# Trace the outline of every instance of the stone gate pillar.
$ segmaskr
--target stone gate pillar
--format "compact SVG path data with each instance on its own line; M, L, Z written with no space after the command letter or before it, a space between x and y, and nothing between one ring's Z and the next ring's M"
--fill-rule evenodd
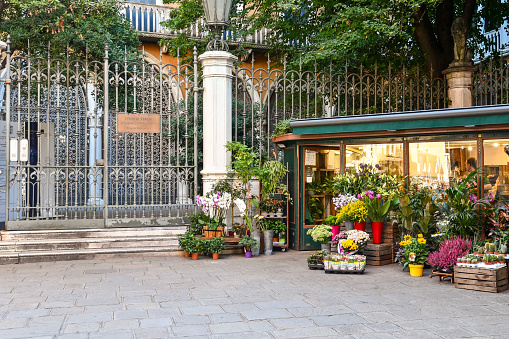
M227 174L227 168L231 161L231 154L225 150L226 143L232 140L232 74L233 64L238 58L228 52L222 51L207 51L198 57L202 65L203 70L203 169L201 173L203 180L203 194L209 192L216 181L226 178Z
M442 72L446 75L448 90L447 95L450 100L448 108L453 108L468 107L472 106L472 75L477 68L473 64L471 61L454 61L447 69Z

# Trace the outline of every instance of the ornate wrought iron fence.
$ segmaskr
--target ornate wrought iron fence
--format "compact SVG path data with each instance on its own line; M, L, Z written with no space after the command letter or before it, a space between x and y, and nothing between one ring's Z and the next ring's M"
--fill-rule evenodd
M328 71L319 71L316 63L313 70L305 70L303 64L299 63L299 69L289 69L285 58L281 67L275 67L269 56L265 67L255 67L254 55L251 55L251 67L235 68L236 77L233 82L234 140L242 142L255 149L262 155L271 149L271 134L279 121L292 118L298 119L408 111L446 107L446 84L444 78L432 79L418 68L414 70L403 69L398 71L389 66L387 71L381 73L376 65L372 70L364 67L356 68L347 65L338 71L331 64Z
M167 225L177 221L195 210L193 199L198 190L198 90L198 68L196 51L193 64L175 64L151 63L141 60L110 63L106 45L104 61L72 60L68 56L53 58L49 55L43 58L27 53L20 53L13 57L7 52L7 68L5 84L6 123L12 128L6 132L7 150L2 156L11 158L7 160L6 224L9 229L42 228L102 227L110 225L134 226L149 225Z
M500 104L504 104L509 102L509 64L503 59L499 60L490 60L486 63L481 63L477 65L478 69L474 74L472 78L472 104L476 106Z

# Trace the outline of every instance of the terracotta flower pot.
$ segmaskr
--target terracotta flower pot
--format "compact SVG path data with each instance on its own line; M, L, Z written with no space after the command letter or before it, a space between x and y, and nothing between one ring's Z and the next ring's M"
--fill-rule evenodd
M214 260L218 260L219 258L219 253L212 253L212 259Z
M200 253L192 253L192 260L198 260L199 254Z
M186 258L191 257L191 254L186 251L184 251L184 255Z

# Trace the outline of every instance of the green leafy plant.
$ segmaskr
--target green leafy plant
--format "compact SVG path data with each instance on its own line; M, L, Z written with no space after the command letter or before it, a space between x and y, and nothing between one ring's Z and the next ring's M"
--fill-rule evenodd
M181 249L189 253L192 253L192 245L195 240L196 239L194 235L190 233L187 233L179 235L179 245Z
M287 173L287 170L284 164L278 161L267 161L263 163L260 173L261 189L261 199L267 199L270 193L275 193L278 189L279 185Z
M224 237L216 237L214 238L206 241L206 245L208 248L208 252L213 253L221 253L226 249Z
M330 215L324 220L323 224L333 226L339 226L342 220L339 217L339 215L335 216L334 215Z
M312 221L314 223L316 223L318 219L322 219L325 208L320 198L316 197L313 197L309 199L308 204L309 211L311 215Z
M239 241L239 245L244 247L246 252L251 252L253 248L254 249L259 248L260 244L257 240L249 236L242 236L242 237Z
M292 118L292 119L282 120L277 123L273 132L271 136L271 138L273 138L277 136L293 132L289 124L291 120L295 120Z
M366 191L362 194L357 197L363 199L367 212L368 217L374 222L383 222L386 216L393 204L393 198L388 198L382 199L382 196L380 194L376 194L372 191Z

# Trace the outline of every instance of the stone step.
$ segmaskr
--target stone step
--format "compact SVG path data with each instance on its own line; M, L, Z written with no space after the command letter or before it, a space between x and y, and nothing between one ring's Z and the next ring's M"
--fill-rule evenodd
M162 246L160 247L147 247L125 248L88 249L74 250L42 251L26 251L20 252L6 251L0 253L0 264L14 264L72 260L99 259L105 259L117 257L146 256L178 256L182 255L182 251L176 246Z
M126 248L151 247L178 246L178 238L175 234L171 236L155 236L135 237L113 238L108 237L104 238L59 239L32 240L14 241L0 241L0 253L7 251L44 251L67 250L114 248Z
M185 233L187 227L183 226L174 226L170 227L150 227L128 228L94 229L62 230L23 231L0 231L0 241L42 240L49 239L70 239L93 238L109 238L151 236L170 236Z

